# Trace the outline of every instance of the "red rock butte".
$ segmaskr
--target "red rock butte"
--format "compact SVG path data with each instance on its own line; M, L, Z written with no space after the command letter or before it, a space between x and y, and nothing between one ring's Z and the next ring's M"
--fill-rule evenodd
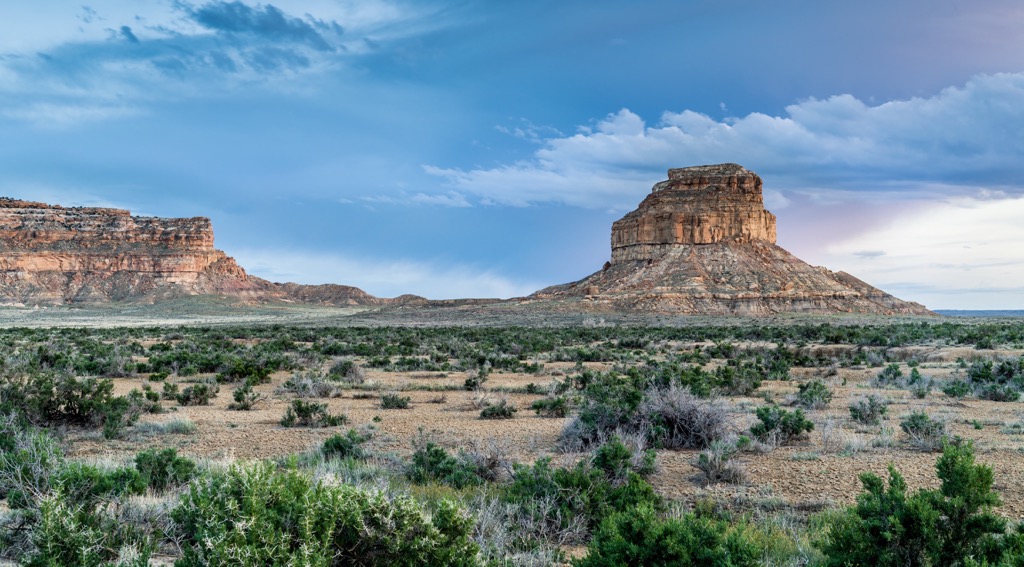
M340 305L359 304L377 305L389 302L350 286L277 284L249 275L233 259L214 247L214 236L211 221L206 217L183 218L132 217L129 211L109 208L67 207L0 197L0 300L11 303L34 304L97 303L128 300L149 302L184 295L221 295L250 300L271 300Z
M611 257L602 270L576 282L550 287L533 294L532 299L583 299L592 309L718 315L767 315L786 312L822 314L857 313L927 315L932 313L920 304L900 300L846 273L811 266L776 245L776 217L763 206L762 181L758 175L734 163L670 169L667 180L658 183L636 209L612 224Z

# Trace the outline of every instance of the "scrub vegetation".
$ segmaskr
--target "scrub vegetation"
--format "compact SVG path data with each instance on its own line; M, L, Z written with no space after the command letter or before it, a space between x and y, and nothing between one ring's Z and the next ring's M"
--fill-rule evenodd
M1013 322L962 323L941 320L892 324L811 324L672 327L287 327L283 326L0 330L0 556L27 565L495 565L1024 565L1024 534L1011 518L1020 516L1024 494L992 464L1024 450L1019 402L1024 385L1024 324ZM230 436L250 417L260 439L288 439L290 450L247 459L206 451L192 441L204 435ZM410 440L392 427L428 414L451 416L448 429L420 427ZM830 482L849 498L820 499ZM1014 420L996 420L984 412L1017 412ZM485 433L457 437L461 426Z

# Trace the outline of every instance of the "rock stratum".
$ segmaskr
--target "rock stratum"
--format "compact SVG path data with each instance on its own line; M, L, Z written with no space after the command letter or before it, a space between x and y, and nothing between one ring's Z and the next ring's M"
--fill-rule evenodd
M274 300L337 305L380 305L395 301L375 297L354 286L278 284L247 274L233 259L214 247L214 235L209 218L164 218L132 216L127 210L86 207L64 207L0 197L0 299L8 303L47 304L100 303L135 300L148 302L190 295L221 295L256 301ZM400 301L420 299L404 297Z
M717 315L767 315L779 313L835 314L842 313L924 315L933 314L920 304L901 300L846 273L811 266L776 245L776 216L764 209L761 177L735 163L670 169L667 180L657 183L638 208L612 224L611 259L601 270L577 282L545 288L531 296L531 300L583 299L594 308L627 311Z

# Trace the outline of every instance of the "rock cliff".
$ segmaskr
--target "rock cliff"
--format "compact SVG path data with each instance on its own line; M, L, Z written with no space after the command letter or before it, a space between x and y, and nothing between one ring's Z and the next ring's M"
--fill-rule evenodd
M734 163L668 170L668 180L657 183L638 208L612 224L611 260L598 272L576 282L547 288L532 295L533 299L583 298L592 307L618 310L720 315L763 315L783 312L830 313L931 314L924 306L900 300L848 274L811 266L776 245L776 217L764 209L761 177Z
M64 207L0 197L0 301L27 304L97 303L127 300L151 301L184 295L213 294L231 296L249 300L276 300L343 305L356 304L376 305L387 302L350 286L306 286L295 284L277 284L249 275L230 257L214 248L214 236L210 219L202 217L175 219L132 216L128 211L108 208Z

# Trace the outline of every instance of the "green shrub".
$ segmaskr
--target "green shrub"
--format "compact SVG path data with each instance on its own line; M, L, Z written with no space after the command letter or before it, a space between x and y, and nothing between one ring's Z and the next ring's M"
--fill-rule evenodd
M233 393L233 402L228 404L228 409L232 410L247 411L251 410L259 402L266 398L265 396L253 390L254 381L247 379L244 384L236 388Z
M326 403L308 402L296 398L287 409L280 422L283 427L330 427L342 425L347 423L347 417L342 414L333 415L328 412Z
M464 382L464 389L468 391L478 390L487 380L490 370L490 366L481 366L476 373L466 378Z
M646 503L636 507L615 512L605 519L595 533L588 547L586 557L572 562L575 567L618 567L626 565L649 566L667 566L671 565L707 567L731 566L738 567L760 565L764 551L748 534L745 524L691 514L676 518L661 519L654 508Z
M555 396L536 400L531 404L530 409L533 409L538 416L546 417L561 418L565 417L569 411L569 404L568 399L564 396Z
M345 435L337 434L327 438L323 443L320 450L325 459L352 459L361 460L367 457L366 451L363 449L362 444L369 440L369 436L360 435L356 430L350 429Z
M138 453L135 458L135 467L146 485L157 491L164 491L169 488L183 485L190 481L195 475L196 469L196 463L190 459L179 456L174 448L166 448L161 450L149 449Z
M518 410L514 405L510 404L505 400L501 399L495 404L490 404L483 408L480 414L481 419L511 419Z
M173 399L177 399L179 391L179 387L177 383L164 382L162 389L161 398L167 400Z
M915 411L900 422L901 429L908 435L912 446L925 451L936 451L941 450L947 434L945 423L930 417L923 411Z
M428 442L415 450L410 463L406 471L406 475L409 480L418 484L424 484L432 482L451 486L457 489L483 484L484 479L478 472L476 465L467 459L451 455L442 447L432 442Z
M606 477L613 482L620 482L626 480L629 472L633 472L643 477L649 476L655 472L656 464L656 454L654 450L648 449L637 454L623 443L616 435L596 448L591 459L592 466L603 471Z
M824 383L819 380L813 380L798 386L799 390L796 398L797 404L807 409L821 409L827 406L831 401L833 397L833 392L826 387Z
M592 459L579 462L576 466L569 468L552 467L550 458L538 459L533 466L515 465L512 481L505 490L505 500L518 504L537 522L562 539L571 537L563 532L581 518L587 530L595 528L602 520L615 511L625 510L644 504L660 509L662 500L632 466L625 470L620 441L612 440L614 446L607 452L598 450ZM646 453L640 462L652 465ZM632 464L635 460L631 454L629 460ZM648 467L642 463L640 469Z
M966 565L969 560L994 562L999 558L1007 522L991 510L1001 504L997 493L992 492L993 474L989 467L975 464L972 443L954 444L946 445L935 466L941 485L938 490L921 490L909 495L902 476L890 464L888 487L881 478L871 473L861 474L861 479L865 492L858 496L856 505L834 519L817 544L825 553L827 566L866 565L890 566L903 565L937 565L947 566Z
M151 541L135 533L131 526L120 524L108 517L98 515L78 504L69 504L68 499L57 493L44 496L39 502L38 519L31 527L30 537L32 548L19 563L28 567L54 567L58 566L97 567L114 565L126 567L146 567L154 547ZM122 560L121 551L132 550L126 557L131 557L129 561Z
M113 382L109 379L81 378L62 372L47 371L27 374L7 373L0 375L0 414L19 413L37 426L51 427L56 426L107 427L108 438L116 436L124 426L134 423L139 414L130 411L132 403L124 397L113 395Z
M212 384L201 383L197 383L185 388L175 396L176 401L182 406L209 405L211 399L216 397L220 387Z
M172 514L181 535L182 558L175 563L180 567L219 565L320 565L405 566L436 565L469 566L476 564L477 547L471 540L472 518L449 500L440 500L430 516L409 496L393 496L348 485L338 485L316 482L308 475L295 470L276 471L268 462L248 466L235 466L225 472L213 471L192 484Z
M51 487L77 506L93 506L97 501L119 496L144 493L147 485L142 475L133 468L118 467L110 470L104 470L96 466L74 461L70 461L54 472L50 480Z
M328 374L329 378L351 384L363 384L365 381L365 371L351 359L342 359L337 362L329 369Z
M741 446L740 442L728 442L720 440L713 443L706 449L699 454L692 464L701 471L705 485L724 483L731 484L743 484L747 477L745 467L733 459L738 453ZM749 438L744 438L745 444L749 443Z
M389 393L381 396L380 403L381 409L408 409L410 404L411 398L407 396L401 396L396 393Z
M886 416L888 409L888 402L876 395L870 395L853 403L849 408L852 419L858 422L869 425L878 425L882 419Z
M970 394L972 390L971 384L964 380L949 380L942 388L943 393L950 397L957 398L963 398Z
M880 387L900 386L903 382L903 374L897 363L891 363L880 372L873 381L873 385Z
M751 434L761 442L777 441L781 446L798 437L802 436L804 432L809 432L813 430L814 424L806 418L801 409L790 412L776 405L760 407L756 411L759 422L751 427Z

